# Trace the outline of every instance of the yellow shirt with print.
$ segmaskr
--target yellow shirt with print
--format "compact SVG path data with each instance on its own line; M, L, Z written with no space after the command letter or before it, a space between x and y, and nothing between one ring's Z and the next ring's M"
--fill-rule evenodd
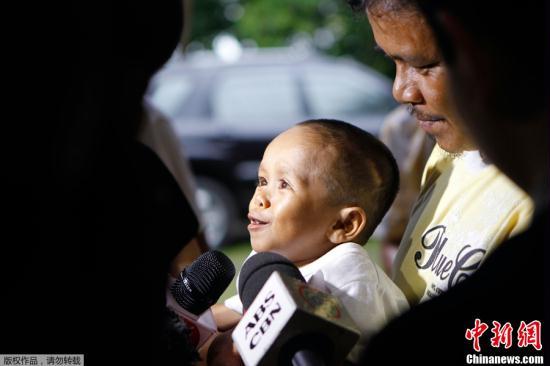
M487 256L498 244L524 230L530 222L534 208L532 200L518 187L493 165L484 162L478 151L470 151L457 155L449 154L436 145L424 169L421 192L411 212L410 218L393 265L393 279L412 305L436 296L468 277L480 266Z

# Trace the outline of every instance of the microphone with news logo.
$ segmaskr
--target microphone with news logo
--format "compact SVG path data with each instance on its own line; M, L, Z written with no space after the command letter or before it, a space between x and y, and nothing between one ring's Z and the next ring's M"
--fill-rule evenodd
M239 293L246 312L232 333L232 338L243 361L246 366L264 365L291 365L295 366L316 365L320 366L338 364L344 360L359 338L359 331L337 297L320 291L307 285L298 268L284 257L274 253L264 252L254 255L245 262L239 276Z
M203 345L217 330L210 308L219 298L231 282L235 274L235 267L229 258L221 252L213 250L206 252L200 256L180 273L179 277L170 285L167 294L167 306L174 311L190 330L190 341L197 348Z

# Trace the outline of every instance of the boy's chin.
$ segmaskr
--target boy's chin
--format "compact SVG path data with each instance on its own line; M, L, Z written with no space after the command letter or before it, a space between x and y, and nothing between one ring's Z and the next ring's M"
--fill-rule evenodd
M256 252L261 252L274 251L272 247L273 246L268 243L262 242L258 240L251 240L251 245L252 249Z
M287 254L283 251L276 249L276 246L271 243L267 243L258 241L251 241L251 246L254 251L258 253L261 252L273 252L284 256L287 257Z

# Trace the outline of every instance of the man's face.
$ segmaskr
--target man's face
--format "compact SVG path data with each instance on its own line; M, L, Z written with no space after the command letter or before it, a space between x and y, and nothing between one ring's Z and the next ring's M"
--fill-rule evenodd
M256 252L273 251L285 256L297 264L305 264L319 257L330 249L332 245L327 238L327 231L339 209L329 204L328 191L324 182L316 172L312 158L316 152L314 146L307 141L310 137L305 131L305 127L294 127L275 138L266 149L258 173L258 185L249 205L249 230L252 247Z
M393 86L393 95L398 102L409 105L421 128L436 139L437 144L447 152L457 153L474 148L460 126L456 122L448 96L447 71L438 50L432 33L424 18L418 13L411 11L404 11L391 14L373 14L368 11L368 16L377 45L396 63L396 74Z

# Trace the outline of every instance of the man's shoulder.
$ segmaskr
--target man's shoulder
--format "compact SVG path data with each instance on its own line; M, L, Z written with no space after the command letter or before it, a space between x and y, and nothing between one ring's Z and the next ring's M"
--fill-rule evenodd
M491 321L510 322L514 328L519 326L521 321L543 320L544 314L544 291L548 291L544 286L543 265L543 243L548 242L548 211L535 218L532 226L525 232L503 243L473 275L441 295L416 306L402 316L393 321L373 339L368 350L363 359L364 364L391 360L393 348L398 343L402 353L413 353L423 352L424 364L440 364L442 357L451 364L462 363L472 344L464 336L466 330L474 326L475 319L480 319L491 326ZM493 348L486 344L483 353L499 352L499 348ZM525 350L516 348L517 353ZM425 348L429 344L429 351Z
M547 222L549 214L545 213L536 217L531 226L524 232L504 242L491 254L480 268L471 276L434 300L432 305L440 308L454 309L455 315L466 315L465 319L469 319L473 316L498 319L520 320L532 316L542 316L542 304L544 256L544 243L548 241L549 233ZM458 302L461 306L457 307Z

